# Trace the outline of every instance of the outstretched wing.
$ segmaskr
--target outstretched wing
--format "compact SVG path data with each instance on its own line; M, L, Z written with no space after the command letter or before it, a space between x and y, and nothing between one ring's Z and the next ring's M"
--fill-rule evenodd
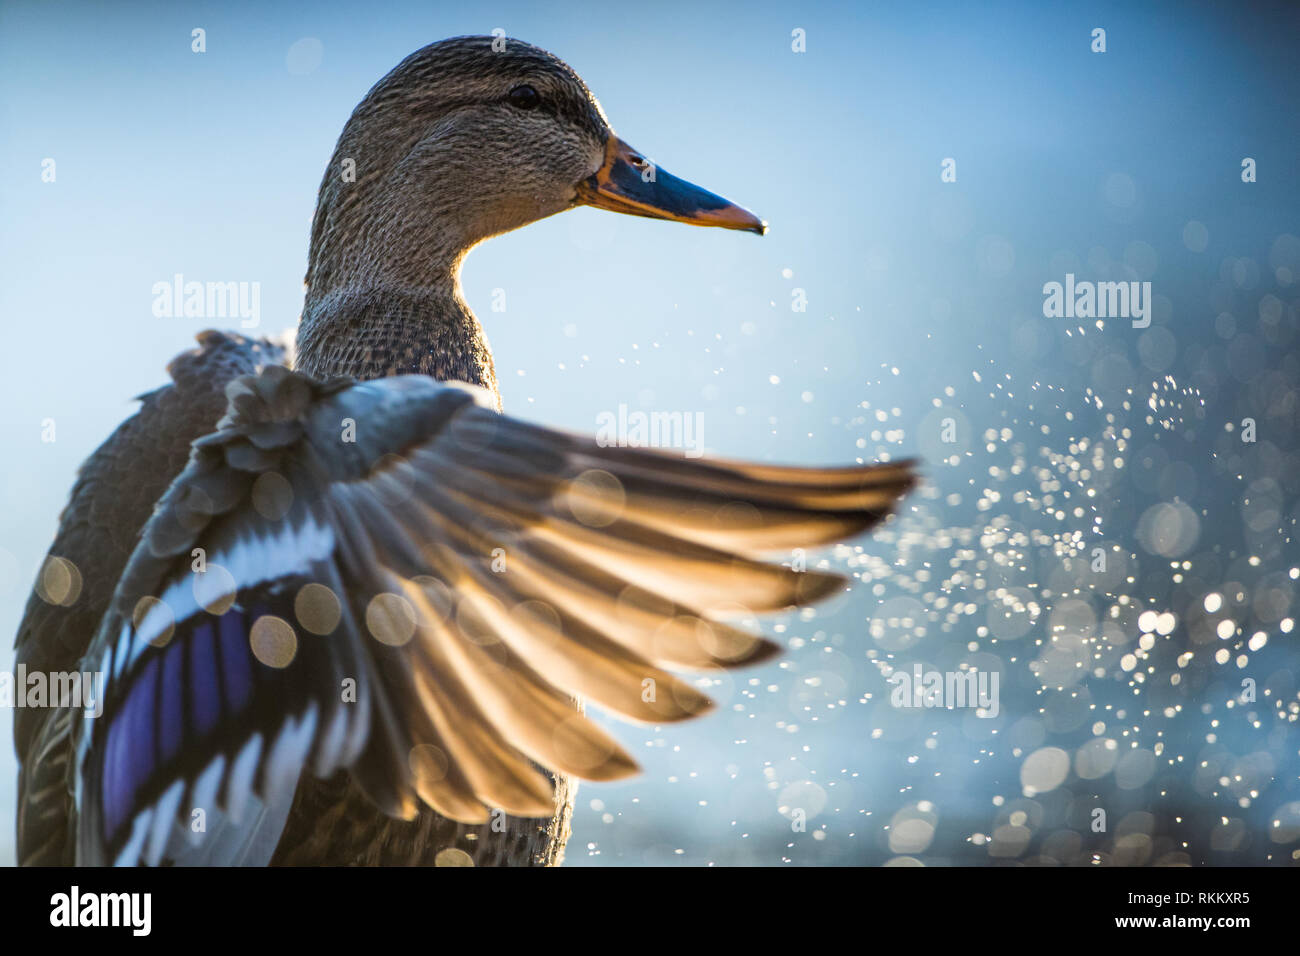
M695 462L644 450L608 447L505 417L480 404L475 391L419 376L321 383L279 367L231 382L229 410L218 431L195 442L191 461L163 499L124 575L86 664L106 674L103 714L80 724L78 758L79 860L153 863L163 857L177 820L190 821L197 810L237 820L252 806L271 819L289 800L303 768L323 776L345 766L383 812L409 820L422 802L455 821L482 822L494 807L523 818L551 815L554 795L543 768L597 780L619 779L637 768L617 743L574 706L579 697L633 720L664 723L702 713L710 701L669 669L725 667L764 659L777 647L720 619L731 611L763 612L815 600L844 584L837 575L793 570L756 559L761 552L822 544L857 533L882 519L913 480L908 464L829 469Z

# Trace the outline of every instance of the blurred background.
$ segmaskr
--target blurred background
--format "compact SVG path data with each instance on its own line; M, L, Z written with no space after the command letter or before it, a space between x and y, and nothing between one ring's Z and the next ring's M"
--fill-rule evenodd
M165 375L164 364L216 320L155 317L153 284L173 280L259 282L261 335L296 324L316 189L343 121L368 88L408 53L437 38L499 29L557 53L589 83L619 134L667 170L738 201L771 222L765 239L579 209L488 243L468 257L463 284L492 341L508 412L589 433L603 411L697 412L709 454L804 464L921 456L927 482L882 534L807 560L854 576L853 590L827 605L763 622L789 649L781 663L700 679L722 705L709 719L668 728L613 726L645 769L635 780L580 788L568 864L1294 864L1300 855L1296 618L1300 578L1300 148L1297 7L1184 4L728 4L441 3L350 4L4 3L0 5L0 309L5 329L0 426L0 633L14 632L79 464ZM999 674L999 714L892 706L889 674L916 666ZM1043 285L1078 279L1150 281L1152 324L1043 317ZM8 708L0 713L0 862L13 862L14 765ZM206 52L192 52L193 29L205 30Z

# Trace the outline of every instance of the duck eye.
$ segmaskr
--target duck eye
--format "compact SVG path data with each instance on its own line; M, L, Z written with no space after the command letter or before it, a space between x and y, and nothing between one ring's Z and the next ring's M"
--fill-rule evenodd
M514 107L525 110L531 110L538 106L541 100L540 94L530 85L521 85L511 89L507 97L508 101Z

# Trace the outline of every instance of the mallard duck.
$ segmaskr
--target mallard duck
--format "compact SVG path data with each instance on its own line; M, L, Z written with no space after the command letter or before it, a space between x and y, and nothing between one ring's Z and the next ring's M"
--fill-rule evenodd
M704 714L711 702L673 670L754 664L779 648L710 614L725 603L763 612L814 601L845 584L837 575L764 562L757 555L842 540L881 521L914 480L908 464L811 468L694 460L560 433L502 415L491 350L458 285L462 259L480 241L581 204L653 218L762 233L765 224L742 208L656 168L615 135L587 85L557 57L520 41L470 36L434 43L409 56L371 89L347 121L319 190L295 355L269 342L211 331L169 365L171 383L142 397L141 407L83 464L17 637L17 662L28 671L103 673L103 692L92 705L19 709L18 859L25 864L293 864L558 863L568 834L574 779L615 780L637 770L618 742L585 716L584 701L628 719L659 724Z

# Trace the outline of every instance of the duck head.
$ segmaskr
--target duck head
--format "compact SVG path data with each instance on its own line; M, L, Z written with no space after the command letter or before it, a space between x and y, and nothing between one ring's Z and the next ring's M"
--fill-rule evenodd
M371 89L349 118L322 183L313 227L308 279L309 296L345 285L419 287L449 276L454 282L463 255L479 241L582 204L634 215L762 233L766 224L739 206L656 167L615 135L597 100L572 68L544 50L510 38L463 37L436 42L409 56Z

